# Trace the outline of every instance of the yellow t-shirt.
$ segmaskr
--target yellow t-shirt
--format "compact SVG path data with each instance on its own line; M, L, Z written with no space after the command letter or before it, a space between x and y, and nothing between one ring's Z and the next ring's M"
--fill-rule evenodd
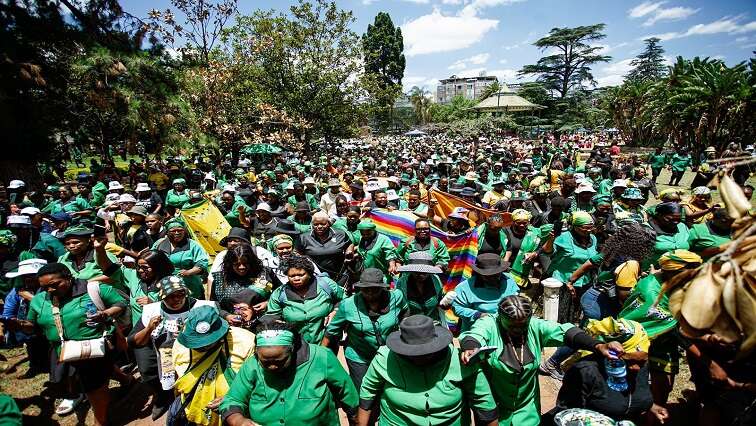
M248 330L232 326L229 327L228 340L230 355L231 368L238 372L245 360L254 355L254 349L255 335ZM189 368L190 359L198 360L202 358L202 353L188 349L182 345L176 339L172 349L173 365L179 377L183 376Z
M634 288L637 283L640 272L640 263L634 260L630 260L621 264L614 269L615 278L615 282L617 286L625 290L630 290Z

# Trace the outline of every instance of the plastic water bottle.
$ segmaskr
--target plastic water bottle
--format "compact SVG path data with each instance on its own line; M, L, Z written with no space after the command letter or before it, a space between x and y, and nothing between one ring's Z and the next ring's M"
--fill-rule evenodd
M616 353L612 351L609 352L616 358L612 359L605 359L605 368L607 375L607 384L610 389L620 392L626 391L628 388L628 384L626 378L627 373L625 361L618 357Z

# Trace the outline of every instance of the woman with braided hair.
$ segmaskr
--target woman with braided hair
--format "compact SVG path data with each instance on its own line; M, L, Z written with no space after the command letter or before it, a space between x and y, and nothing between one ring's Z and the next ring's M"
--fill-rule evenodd
M540 403L538 379L537 373L543 347L559 346L565 344L575 349L586 349L610 358L610 350L618 356L624 353L621 345L616 342L603 343L596 340L583 330L571 324L562 324L537 318L532 318L533 310L530 299L522 295L513 295L503 298L499 303L497 313L481 318L473 324L472 329L460 335L460 344L463 351L461 357L463 363L469 363L482 347L495 347L493 351L481 357L481 366L491 385L493 395L499 410L499 424L523 426L538 425L540 421Z

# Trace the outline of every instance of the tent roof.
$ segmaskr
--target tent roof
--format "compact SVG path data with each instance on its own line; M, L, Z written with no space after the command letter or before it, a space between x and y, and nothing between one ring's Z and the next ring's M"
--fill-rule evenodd
M535 104L517 95L509 89L506 84L502 84L502 88L499 92L495 93L483 100L473 107L474 109L485 112L502 112L527 111L546 108L543 106Z

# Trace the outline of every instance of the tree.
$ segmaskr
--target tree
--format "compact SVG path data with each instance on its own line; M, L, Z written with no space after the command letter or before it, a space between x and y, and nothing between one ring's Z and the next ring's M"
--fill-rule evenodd
M43 0L30 0L25 2L11 1L0 2L0 89L0 131L3 135L3 155L0 161L0 181L7 181L12 178L20 178L33 183L41 181L37 164L47 162L61 164L67 151L56 147L56 142L76 129L72 124L67 98L73 64L84 53L99 45L114 51L136 52L144 34L134 30L134 21L124 14L116 0L61 1ZM62 5L66 6L71 15L63 14Z
M634 80L658 80L664 76L667 68L664 63L664 49L659 45L660 39L655 37L644 40L645 46L644 51L631 61L633 68L627 75L627 79Z
M175 47L177 43L184 43L179 49L185 57L194 59L204 66L209 65L211 53L219 40L230 18L238 12L238 0L170 0L171 4L183 17L183 22L176 21L176 15L170 8L163 11L155 9L150 10L148 14L148 23L144 23L144 30L152 32L170 45Z
M401 29L394 26L389 13L381 12L375 17L374 24L369 24L366 32L362 37L362 44L365 75L374 80L375 84L369 92L377 110L375 114L381 127L385 129L391 122L391 114L395 100L401 92L402 82L406 63L403 51L403 39Z
M502 88L498 81L494 81L494 82L484 88L484 89L481 93L478 98L479 100L483 100L495 94L496 94L502 90Z
M433 103L430 98L430 92L422 89L416 86L414 86L408 94L408 96L414 108L416 124L423 125L431 121L431 117L430 108Z
M435 122L453 122L459 120L474 118L476 112L472 109L477 103L477 101L467 99L460 95L459 95L452 98L450 102L446 104L432 104L430 110L431 119Z
M351 135L361 113L358 101L365 96L360 86L361 56L359 38L350 28L354 20L351 12L341 10L332 2L318 0L313 3L301 0L299 4L291 7L290 14L258 11L251 16L239 17L236 25L228 30L227 37L230 44L230 59L239 67L246 90L254 92L260 102L272 105L284 111L295 120L301 120L308 125L300 128L298 138L306 150L314 134L328 138Z
M129 142L144 141L158 150L163 143L176 143L188 134L193 124L186 121L188 107L178 95L179 84L177 74L169 64L147 52L117 53L102 47L96 47L79 55L72 66L65 100L70 132L80 143L96 145L102 153L108 153L108 146L124 144Z
M581 26L573 28L553 28L548 35L536 41L534 45L544 51L551 49L554 53L540 58L536 64L524 66L518 74L523 75L537 75L539 82L543 83L544 87L551 92L557 94L559 98L565 98L574 90L583 88L586 82L596 84L590 69L593 64L611 61L611 56L601 55L597 53L601 50L601 46L593 46L589 43L600 40L606 37L603 31L606 24L597 24L588 26Z

